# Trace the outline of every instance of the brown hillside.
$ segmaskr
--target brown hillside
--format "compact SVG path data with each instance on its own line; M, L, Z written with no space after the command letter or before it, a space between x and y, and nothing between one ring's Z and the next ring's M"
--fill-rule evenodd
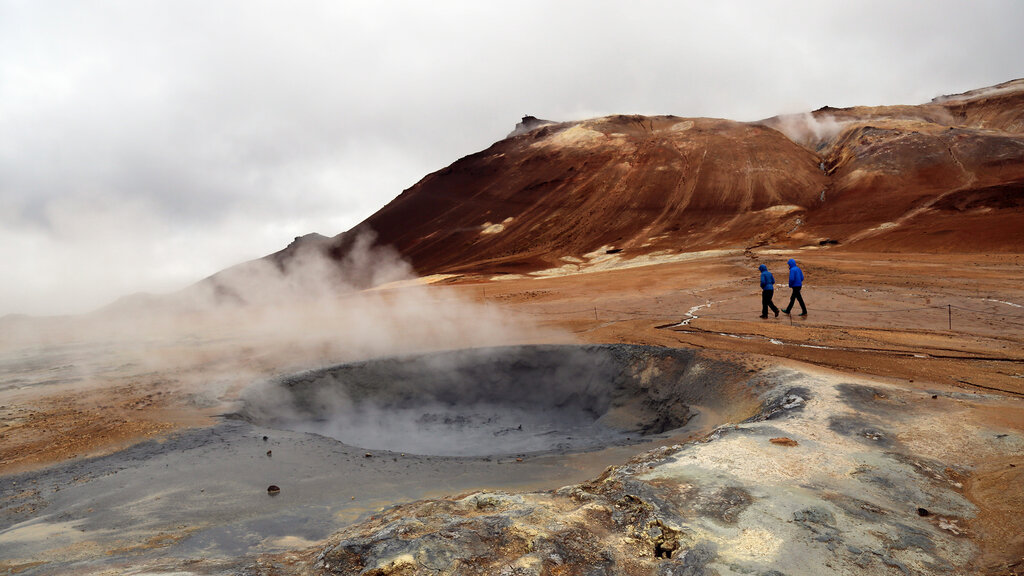
M748 123L702 118L615 116L558 124L527 117L509 137L422 179L356 228L332 239L305 237L270 259L286 269L290 254L307 245L342 260L360 230L373 229L380 245L392 245L422 273L517 273L580 265L613 252L620 260L707 250L761 246L785 248L820 247L891 252L1013 252L1024 246L1024 80L1017 80L914 106L823 108L811 113Z
M818 168L817 157L768 127L718 120L659 117L620 116L549 126L502 141L425 178L364 223L379 233L381 242L392 244L424 272L535 269L562 265L561 257L582 257L589 252L616 249L635 254L660 250L689 251L745 244L777 227L814 201L828 179Z

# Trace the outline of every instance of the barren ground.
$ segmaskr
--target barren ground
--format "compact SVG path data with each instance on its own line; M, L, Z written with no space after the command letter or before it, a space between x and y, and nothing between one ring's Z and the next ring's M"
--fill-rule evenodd
M716 350L733 357L747 356L752 365L833 371L915 392L995 395L1000 401L980 401L956 413L966 423L1024 432L1024 254L863 254L816 250L780 253L737 252L694 260L635 268L543 278L458 277L446 280L430 290L455 290L470 299L490 303L546 326L561 328L583 343L628 343ZM237 368L238 381L222 383L227 401L251 380L294 370L304 361L250 343L239 345L200 338L193 344L175 344L174 361L150 367L125 362L115 351L59 347L4 350L0 370L0 476L44 471L48 466L109 454L145 440L166 438L173 432L212 426L225 407L196 399L205 369ZM1024 565L1024 455L1010 452L995 456L961 452L950 442L947 457L963 464L968 473L962 483L963 495L980 509L965 532L982 550L975 567L992 574L1020 574ZM810 316L759 319L760 295L756 280L757 265L765 262L784 285L787 259L796 256L806 274L804 293ZM35 486L13 491L2 504L8 517L32 518ZM159 549L183 538L190 529L183 526L178 534L153 535L124 546ZM33 569L33 563L0 554L0 572L13 573ZM111 553L99 547L76 552L78 558ZM780 285L774 302L781 306L787 302L789 290ZM522 488L531 488L535 479L524 478Z

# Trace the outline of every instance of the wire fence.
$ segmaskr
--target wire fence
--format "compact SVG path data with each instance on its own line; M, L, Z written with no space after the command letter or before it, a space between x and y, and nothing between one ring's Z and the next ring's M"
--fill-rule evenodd
M944 322L950 332L954 332L954 320L957 316L970 315L975 319L983 318L986 323L1000 329L1004 326L1024 327L1024 315L973 308L950 303L942 305L913 306L872 310L861 310L813 309L814 315L821 314L855 317L861 323L851 327L871 330L876 328L865 318L880 315L937 313L927 321L933 326ZM898 348L833 345L825 346L803 342L788 342L789 345L804 348L822 348L861 353L878 353L896 357L931 358L1023 364L1024 360L1013 354L1005 356L954 350L930 349L925 352ZM744 334L721 332L724 328L711 329L693 326L692 322L703 319L717 319L729 321L739 317L753 317L753 310L726 312L708 311L709 305L699 305L690 308L683 318L655 327L659 329L671 329L685 324L690 333L716 334L738 338L762 338L774 344L783 345L787 343L759 334ZM649 312L645 310L627 310L598 306L563 310L540 310L526 311L531 314L550 316L588 315L592 314L595 321L605 320L610 323L649 317L667 319L673 318L672 312ZM972 387L1023 397L1024 393L1003 388L988 386L960 379L959 383ZM820 327L845 327L826 324ZM667 308L672 305L658 302ZM619 318L608 318L612 313Z
M954 311L986 316L988 322L1024 328L1024 314L1019 315L993 311L976 309L953 304L947 304L873 310L842 310L823 308L813 308L814 314L823 313L844 316L866 316L931 311L946 312L947 329L954 330ZM597 306L567 310L526 310L528 314L539 315L564 316L586 314L593 314L596 320L600 319L601 314L614 314L638 317L670 318L673 314L665 312L651 312L635 310L624 310ZM679 322L703 319L727 319L750 316L753 312L749 310L730 312L706 312L702 310L691 309Z

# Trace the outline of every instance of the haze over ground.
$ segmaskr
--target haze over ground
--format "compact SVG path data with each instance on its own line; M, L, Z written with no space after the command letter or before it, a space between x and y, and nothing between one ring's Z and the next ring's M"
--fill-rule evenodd
M777 6L754 2L683 6L661 1L624 4L581 2L558 3L306 4L298 7L260 3L94 3L1 1L0 6L0 260L0 313L56 314L88 311L134 291L173 291L230 265L278 250L296 236L315 231L332 236L357 224L426 174L504 137L524 113L562 121L617 113L670 114L752 120L825 106L910 104L1023 76L1018 29L1024 21L1024 6L1015 2L864 2L842 7L804 1Z

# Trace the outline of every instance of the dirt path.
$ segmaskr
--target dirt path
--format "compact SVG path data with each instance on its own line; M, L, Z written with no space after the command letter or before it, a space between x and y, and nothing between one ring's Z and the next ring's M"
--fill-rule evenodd
M779 278L785 278L785 261L791 254L746 254L742 257L713 258L641 268L554 278L511 280L460 289L531 315L542 323L565 327L587 342L629 342L684 346L760 354L897 379L1019 395L1024 394L1024 286L1018 281L1023 259L1018 256L888 256L885 262L868 255L831 252L794 253L807 275L805 298L811 311L809 317L788 316L759 320L759 292L754 273L758 263L767 263ZM788 289L780 286L775 299L778 305L788 302Z

